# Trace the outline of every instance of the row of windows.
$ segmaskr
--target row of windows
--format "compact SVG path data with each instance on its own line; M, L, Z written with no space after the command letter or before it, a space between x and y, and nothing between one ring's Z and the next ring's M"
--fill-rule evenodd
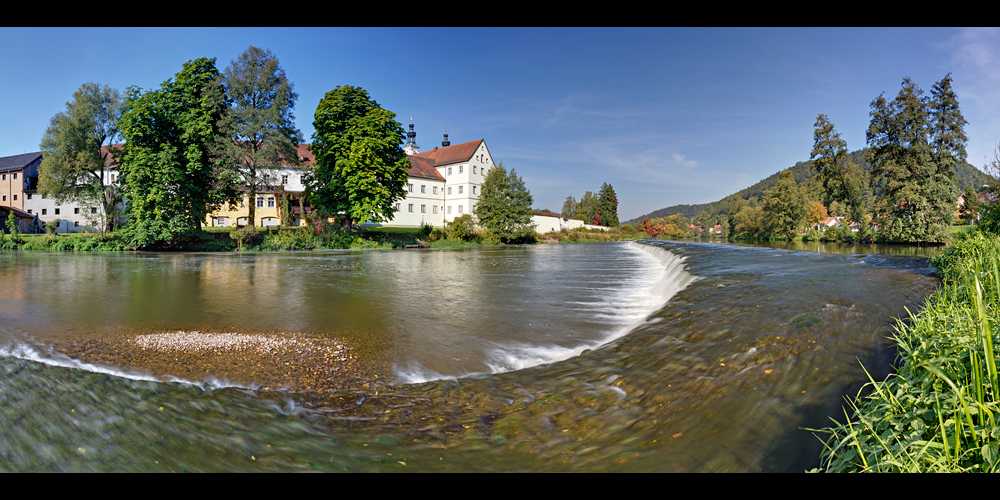
M464 166L459 164L458 169L458 173L462 175ZM474 165L473 168L473 172L471 173L475 174L479 173L478 167ZM447 172L448 175L452 175L453 171L452 168L454 167L448 167ZM484 167L482 170L482 175L486 175L486 170Z
M271 196L267 196L267 208L275 208L275 197ZM265 197L259 195L256 200L256 205L259 209L264 207L264 201Z
M465 212L463 210L464 206L462 205L457 205L458 214L462 214ZM426 205L421 203L420 208L420 213L426 213ZM408 204L408 212L414 212L414 204ZM432 208L433 213L436 214L438 213L439 206L435 205ZM452 213L452 206L448 205L447 208L447 213L450 214ZM396 210L399 211L401 210L401 204L397 202L396 206Z
M5 172L4 174L0 174L0 180L7 180L7 175ZM18 174L16 172L11 174L12 175L12 179L15 180L18 178Z
M59 208L54 208L54 215L61 215L61 209ZM97 214L96 207L90 207L90 214ZM75 206L74 211L76 215L80 214L80 208L76 207ZM47 215L47 208L43 208L41 211L41 215ZM26 213L32 214L32 209L28 209Z
M420 193L426 194L426 185L420 185ZM408 192L413 192L414 184L408 184L407 188ZM432 194L438 194L438 187L433 185L432 190ZM463 195L464 186L460 185L458 188L458 193ZM477 194L477 186L473 185L472 188L472 194ZM452 194L452 187L447 187L447 194L450 195Z

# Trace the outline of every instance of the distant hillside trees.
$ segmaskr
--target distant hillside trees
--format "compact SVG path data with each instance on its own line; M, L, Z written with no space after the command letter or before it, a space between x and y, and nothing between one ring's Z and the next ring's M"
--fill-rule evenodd
M562 210L561 216L581 219L587 224L600 225L610 227L617 227L621 224L618 215L618 198L612 186L605 181L596 195L590 191L585 192L584 196L577 202L572 195L566 198Z
M871 102L871 122L866 136L869 147L866 158L871 162L873 182L878 186L874 217L880 241L903 242L943 242L947 236L947 228L953 223L955 206L958 193L954 180L956 162L964 161L966 137L963 130L966 123L960 112L949 75L934 85L930 98L923 96L923 91L908 77L903 79L902 87L896 98L890 101L881 95Z

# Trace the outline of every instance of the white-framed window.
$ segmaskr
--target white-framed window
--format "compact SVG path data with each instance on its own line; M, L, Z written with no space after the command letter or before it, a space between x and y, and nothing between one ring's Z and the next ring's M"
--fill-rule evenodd
M414 206L413 204L409 204L408 206L408 210L409 212L413 212L413 208Z
M421 185L421 189L420 192L422 193L426 193L426 185Z
M459 214L463 214L463 205L458 205L458 212Z
M447 194L450 195L452 194L452 189L453 188L449 187L447 189Z
M281 184L284 185L288 184L288 175L282 175L281 178Z
M433 213L436 214L438 213L438 206L434 205L436 206L433 206Z
M452 175L452 167L448 167L448 174L449 176Z
M459 174L463 173L463 167L465 166L461 165L457 168L459 168Z
M422 213L426 213L426 205L422 204L421 207L420 212Z
M6 180L6 174L4 173L5 174L0 174L0 180Z
M275 197L271 196L270 195L267 199L267 206L270 208L274 208L275 206Z
M474 184L472 187L472 194L476 195L476 187Z
M477 172L477 166L473 166L473 174L476 174Z
M438 194L438 188L439 187L435 186L433 188L433 194Z
M413 184L408 184L408 192L413 192Z
M47 215L47 209L43 208L42 211L42 215Z
M55 208L54 214L56 215L60 215L60 208Z
M402 210L401 209L401 203L397 203L395 206L395 210L398 211Z
M463 187L465 186L458 186L458 193L461 194L463 193Z
M447 214L451 214L452 212L452 206L447 206Z
M12 174L12 179L15 180L18 178L18 174L16 172Z
M264 206L264 197L262 196L258 196L256 202L256 207L261 208L265 207Z
M26 194L26 198L27 200L31 200L32 198L32 194L28 193L30 194Z
M80 213L80 209L77 207L75 207L74 210L74 214L78 214Z

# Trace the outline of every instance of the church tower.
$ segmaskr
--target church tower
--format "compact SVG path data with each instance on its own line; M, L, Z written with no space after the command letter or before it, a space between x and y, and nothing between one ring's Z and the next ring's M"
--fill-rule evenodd
M415 142L415 138L416 134L414 130L414 125L412 122L412 116L411 121L409 125L409 130L406 134L408 139L406 143L403 148L407 155L411 155L416 154L420 152L420 148Z

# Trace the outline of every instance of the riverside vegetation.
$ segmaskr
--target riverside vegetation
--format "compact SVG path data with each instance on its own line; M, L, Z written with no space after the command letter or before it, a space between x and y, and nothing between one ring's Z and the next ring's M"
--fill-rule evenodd
M998 378L994 334L1000 317L1000 235L980 230L960 235L952 246L930 260L944 285L927 300L922 311L898 323L894 337L902 358L895 373L882 382L871 381L849 404L854 413L845 422L816 432L826 436L821 469L830 472L994 472L1000 470L1000 384Z

